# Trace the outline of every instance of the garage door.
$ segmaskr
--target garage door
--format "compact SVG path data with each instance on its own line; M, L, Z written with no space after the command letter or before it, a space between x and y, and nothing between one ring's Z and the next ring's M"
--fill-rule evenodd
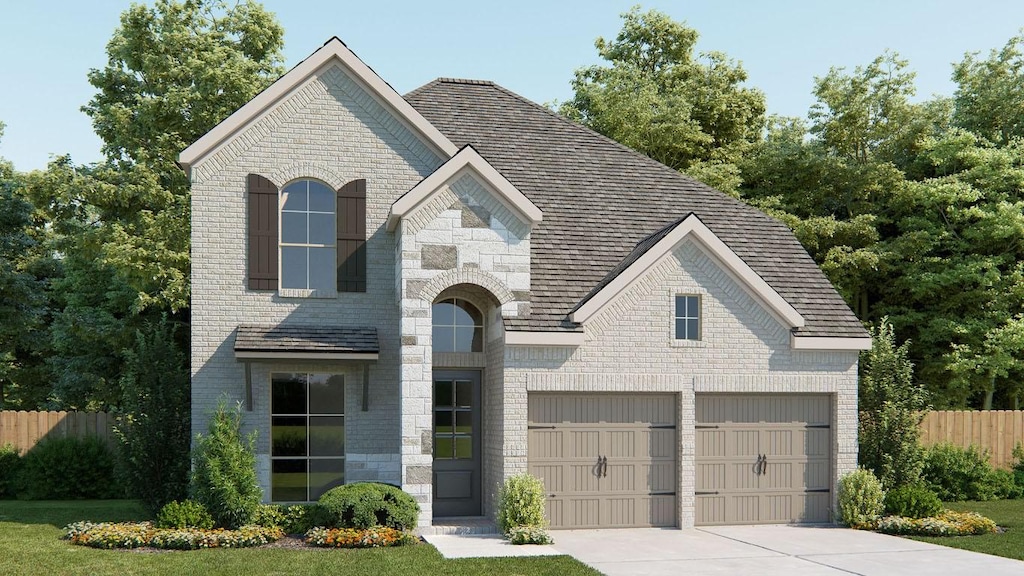
M703 525L726 524L812 522L830 522L831 494L831 404L829 395L696 395L696 522Z
M530 473L542 479L548 494L547 515L552 528L642 527L676 525L676 399L674 395L562 394L529 394L528 456Z

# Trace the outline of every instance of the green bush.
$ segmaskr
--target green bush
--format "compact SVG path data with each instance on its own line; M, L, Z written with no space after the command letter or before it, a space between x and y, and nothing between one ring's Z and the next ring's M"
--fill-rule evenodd
M173 501L165 505L157 515L156 526L160 528L171 528L175 529L194 528L207 530L214 527L214 519L202 504L191 500L185 500L181 502Z
M115 457L110 448L98 438L53 437L43 439L24 455L21 460L20 470L15 480L18 499L26 500L99 499L124 497L124 492L115 474Z
M942 503L936 495L923 484L915 484L898 487L887 492L884 501L886 514L915 519L935 516L943 510Z
M273 527L275 526L283 528L286 521L286 516L285 507L275 504L260 504L254 513L250 521L251 524L266 527Z
M926 449L923 479L943 502L971 500L979 501L1001 499L1019 496L1012 473L1008 471L994 469L988 461L988 454L974 446L964 448L945 442Z
M887 317L872 330L872 348L862 354L859 394L859 461L862 466L874 472L885 490L919 482L923 463L922 449L919 442L921 421L928 408L928 396L924 385L913 378L913 365L908 358L908 341L896 347L894 331Z
M416 526L419 512L419 506L412 497L400 489L390 485L378 483L355 483L335 487L323 494L319 500L319 504L327 513L326 519L330 520L329 528L351 528L364 529L376 526L383 526L401 530L411 529Z
M262 492L258 484L255 468L255 432L243 440L241 432L241 416L239 408L229 411L222 402L211 416L208 435L197 435L190 489L193 499L204 505L219 527L236 528L250 523L262 500Z
M1024 445L1018 443L1015 447L1012 453L1014 460L1012 467L1012 472L1015 484L1022 496L1024 496Z
M0 499L15 497L15 479L20 469L21 461L20 451L12 444L0 445Z
M122 401L115 431L120 441L120 459L130 497L139 499L152 515L168 503L186 498L188 492L190 435L190 391L187 358L183 351L189 347L177 340L178 331L166 318L158 323L149 323L136 334L134 346L126 352L125 370L120 381Z
M516 545L532 544L547 545L555 543L550 535L542 528L534 526L514 526L508 530L507 536L511 544Z
M523 473L507 478L499 493L497 520L499 530L504 534L508 535L511 529L519 526L543 528L546 526L545 509L545 494L543 482L538 478L527 473Z
M873 524L880 516L884 509L884 493L881 483L870 470L860 468L846 474L840 479L838 493L839 509L841 522L852 527L863 527Z

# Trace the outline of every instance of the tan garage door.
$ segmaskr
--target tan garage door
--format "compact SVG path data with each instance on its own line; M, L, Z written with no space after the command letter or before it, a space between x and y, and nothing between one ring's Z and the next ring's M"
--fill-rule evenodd
M829 522L831 501L831 403L828 395L698 395L696 401L696 522L703 525L726 524L811 522Z
M528 458L529 472L543 480L548 494L547 514L552 528L643 527L676 525L676 397L672 395L634 394L552 394L530 393L529 400Z

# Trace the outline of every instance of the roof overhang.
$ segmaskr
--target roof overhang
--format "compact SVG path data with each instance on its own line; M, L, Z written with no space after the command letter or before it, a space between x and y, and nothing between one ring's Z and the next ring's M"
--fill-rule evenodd
M800 350L869 350L872 346L872 339L869 337L806 337L791 335L791 345L793 349Z
M553 346L581 346L584 342L584 332L556 331L506 331L504 344L508 346L536 346L540 347Z
M424 206L443 189L467 173L473 173L485 184L496 192L497 197L506 207L532 225L542 221L542 211L479 154L472 146L467 145L401 197L393 203L387 222L387 231L394 231L402 219L408 217Z
M379 344L376 328L370 327L277 324L279 325L240 325L235 333L234 346L235 358L241 361L282 360L320 361L327 360L333 361L348 360L373 361L379 358Z
M263 117L300 88L315 74L336 63L341 64L360 85L384 106L394 111L398 119L415 134L419 135L443 159L449 158L457 152L457 147L360 59L338 37L333 37L311 55L301 62L179 154L179 165L188 172L231 139L235 135Z
M805 320L785 299L753 270L694 214L690 214L661 239L611 281L570 314L570 320L584 325L597 314L621 295L630 286L688 238L694 239L714 257L750 294L754 296L790 328L804 327Z

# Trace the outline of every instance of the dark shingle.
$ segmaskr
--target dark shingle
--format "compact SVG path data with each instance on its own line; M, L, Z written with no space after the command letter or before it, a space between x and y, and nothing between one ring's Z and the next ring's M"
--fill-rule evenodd
M745 204L489 82L439 79L409 93L405 98L458 147L470 144L544 212L543 221L534 227L531 242L531 311L529 318L512 321L508 327L523 330L572 329L566 315L629 256L640 241L692 212L804 317L807 324L797 332L804 336L866 337L867 333L831 284L785 225Z
M236 333L234 347L235 352L311 352L334 353L379 353L379 347L376 328L370 327L303 325L240 325Z

